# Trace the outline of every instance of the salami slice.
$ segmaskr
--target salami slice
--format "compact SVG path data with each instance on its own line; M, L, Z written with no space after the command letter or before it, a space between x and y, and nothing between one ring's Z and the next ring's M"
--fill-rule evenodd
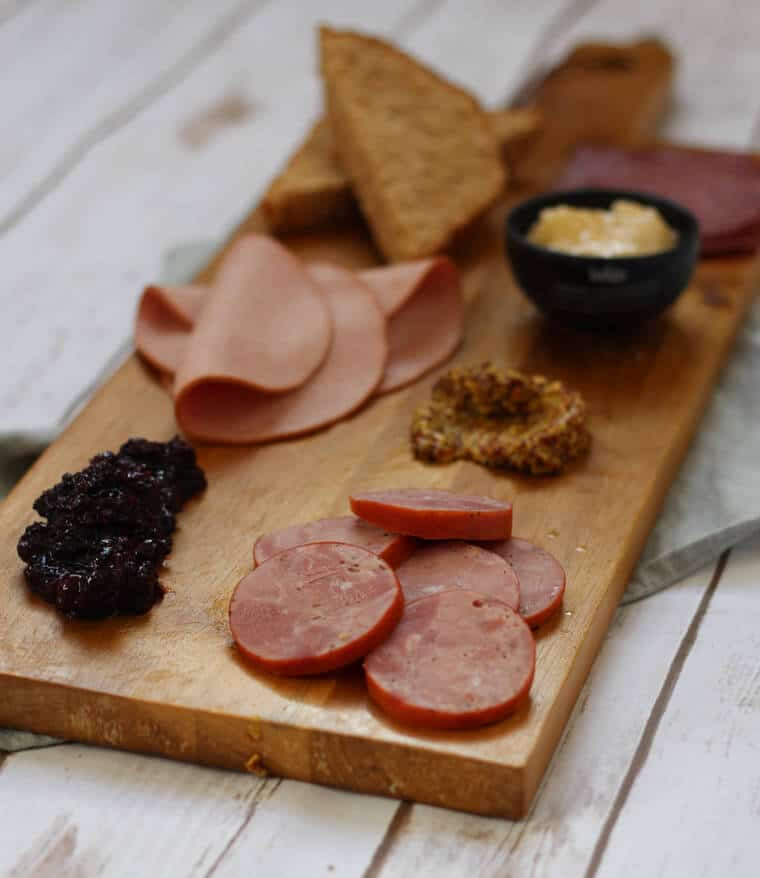
M750 154L712 150L687 150L664 146L634 149L597 145L586 145L577 150L558 183L559 188L597 186L633 189L653 193L683 204L695 214L700 224L703 255L756 250L760 244L760 161Z
M531 628L538 627L554 614L562 604L566 579L564 570L560 564L551 554L523 539L513 538L499 543L486 543L485 547L505 559L515 569L520 583L520 613Z
M514 610L518 610L520 603L520 589L518 577L512 566L500 556L483 548L465 542L455 541L446 541L438 543L422 544L396 571L407 605L416 600L439 592L454 589L470 590L500 601Z
M455 494L450 492L428 489L392 489L354 494L350 497L351 509L355 514L374 525L395 532L430 540L458 539L478 541L505 539L511 537L512 521L512 508L510 504L487 497Z
M500 720L521 704L527 696L533 679L535 664L535 644L531 631L519 615L501 602L461 588L418 599L406 608L402 620L387 640L367 657L364 667L370 697L387 714L402 723L423 727L449 729L476 727Z
M229 619L232 635L242 654L254 664L268 671L284 675L309 675L323 673L349 664L364 656L388 637L402 615L404 603L398 580L386 562L366 549L334 542L322 542L300 546L278 553L256 568L239 582L230 601Z
M381 557L394 570L414 552L415 543L411 538L379 529L353 516L344 516L334 518L327 518L308 523L294 525L259 537L254 546L254 565L262 564L272 556L284 550L309 543L325 541L343 543L361 547Z

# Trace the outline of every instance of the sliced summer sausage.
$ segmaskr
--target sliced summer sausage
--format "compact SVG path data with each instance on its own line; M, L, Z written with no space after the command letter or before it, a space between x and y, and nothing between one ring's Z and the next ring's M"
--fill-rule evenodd
M308 675L321 673L345 666L364 656L388 637L403 613L403 596L395 574L385 561L363 548L332 542L322 542L300 546L278 553L256 568L239 582L230 600L229 619L232 635L242 654L254 664L268 671L285 675Z
M512 527L512 504L486 497L454 494L449 492L429 489L397 489L352 494L350 498L351 509L355 514L374 525L395 532L430 540L457 539L478 541L509 539Z
M470 728L498 721L519 706L527 696L533 679L535 664L535 643L531 631L519 615L501 602L468 590L451 590L420 599L407 606L401 621L387 640L366 658L364 667L370 697L387 714L402 723L429 728Z
M565 571L557 560L548 552L523 539L514 538L501 542L484 544L485 548L498 554L513 566L520 583L520 613L532 628L539 626L554 614L561 605L565 589Z
M423 597L450 589L462 589L476 591L482 595L499 600L514 610L518 610L520 603L520 590L518 578L512 566L498 555L483 548L462 541L446 541L437 543L421 544L408 559L397 568L396 572L403 591L406 604Z
M348 516L321 519L308 523L293 525L259 537L254 546L254 565L262 564L272 556L283 550L310 543L326 541L344 543L364 548L380 557L394 569L404 562L414 551L415 543L411 538L379 529L354 516Z

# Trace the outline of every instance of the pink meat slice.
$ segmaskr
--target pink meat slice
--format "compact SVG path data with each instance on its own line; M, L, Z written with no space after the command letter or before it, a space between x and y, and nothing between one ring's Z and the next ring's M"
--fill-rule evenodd
M702 251L706 254L755 250L760 244L760 162L752 155L711 150L689 151L666 147L631 149L597 146L584 146L577 150L558 183L558 189L591 186L628 188L656 194L680 203L692 211L699 221L702 238Z
M362 548L333 542L322 542L295 547L274 555L239 582L230 601L229 618L231 633L241 653L250 661L265 670L286 675L317 674L348 665L365 655L385 640L403 614L403 597L395 574L382 559Z
M518 610L520 603L520 586L517 574L511 565L498 555L490 551L462 541L447 541L438 543L421 544L408 559L397 568L397 574L407 605L418 599L440 592L455 589L470 590L500 601L514 610Z
M566 578L564 569L557 560L548 552L523 539L512 538L501 542L483 544L488 550L501 556L514 568L520 583L520 612L527 624L534 628L546 621L560 608L565 590Z
M236 422L241 402L251 397L255 400L262 393L276 393L294 389L305 383L321 365L330 346L332 330L328 307L309 273L281 244L266 236L250 235L236 241L223 260L203 308L202 317L195 325L175 377L175 417L190 436L211 441L246 441L236 437Z
M366 658L364 666L369 695L383 711L401 723L428 728L470 728L498 721L520 706L528 696L535 670L535 643L530 629L517 613L501 602L468 590L451 590L422 598L407 606L401 621L386 641Z
M369 523L394 532L429 540L447 540L454 539L476 541L507 539L512 533L512 505L489 497L457 494L440 489L388 489L353 493L349 499L352 512Z
M318 284L327 306L333 325L332 340L327 357L315 375L302 387L283 394L257 393L246 387L230 384L214 384L203 394L182 396L180 390L175 403L177 420L187 433L199 439L224 443L256 443L305 434L328 425L356 410L372 395L382 378L387 352L384 318L371 293L351 272L331 265L311 265L308 272Z
M198 285L163 286L151 285L144 290L138 308L135 329L135 344L138 351L151 365L165 374L174 375L186 352L188 340L208 294L206 287Z
M385 393L408 385L448 359L460 344L463 332L463 307L461 281L458 270L451 260L442 257L435 259L418 261L360 271L360 277L371 288L388 320L389 356L383 380L377 392Z
M404 562L414 551L415 543L411 538L377 528L352 515L322 519L307 523L294 525L263 535L256 540L254 547L254 565L260 565L277 553L304 544L326 541L344 543L361 547L379 556L394 569Z

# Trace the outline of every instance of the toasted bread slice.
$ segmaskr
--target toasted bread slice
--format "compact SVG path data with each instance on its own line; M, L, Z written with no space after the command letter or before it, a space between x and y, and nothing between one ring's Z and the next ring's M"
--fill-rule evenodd
M385 42L364 35L321 28L321 68L325 86L328 112L338 154L380 250L391 261L426 257L443 249L455 234L490 207L503 191L506 176L492 124L475 99Z
M304 141L291 158L283 170L273 181L264 198L263 205L271 229L276 232L294 232L339 223L355 215L358 211L349 180L342 168L335 152L331 130L327 118L322 118L313 125Z
M265 195L263 204L271 230L278 233L296 232L336 225L359 214L349 179L342 168L334 146L328 119L322 117L310 129L305 139L273 182ZM494 111L489 113L504 160L508 167L522 155L533 141L542 125L542 113L534 108L519 108Z

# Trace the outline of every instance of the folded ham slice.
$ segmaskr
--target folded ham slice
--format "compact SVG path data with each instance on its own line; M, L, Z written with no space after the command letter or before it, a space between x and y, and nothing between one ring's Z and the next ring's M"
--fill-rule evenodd
M410 384L449 358L461 342L463 331L463 308L460 277L455 265L448 258L443 257L360 271L360 278L367 283L375 295L388 320L389 355L384 378L377 392L385 393Z
M206 287L199 285L165 286L150 285L145 289L138 308L135 330L135 345L147 361L160 372L173 376L183 358L191 332L208 294Z
M241 390L281 392L300 386L315 372L325 358L330 344L331 322L327 307L314 282L303 266L285 247L267 236L249 235L236 241L226 255L213 282L208 299L203 309L203 319L195 324L186 354L177 368L175 384L178 411L190 404L194 412L201 410L206 397L212 397L210 407L216 407L213 398L220 385L235 385Z
M295 390L282 394L257 393L238 385L215 382L207 393L183 396L181 390L176 394L175 411L178 423L189 435L202 440L224 443L257 443L299 435L321 428L353 412L369 398L382 379L387 351L384 317L369 290L350 272L337 267L319 264L309 267L309 273L318 283L328 307L333 326L332 342L325 360L311 380Z
M410 383L447 358L459 343L462 332L462 304L458 271L448 259L440 258L357 273L328 264L303 265L280 244L268 237L249 235L236 242L225 256L212 286L150 286L145 290L138 309L135 331L136 348L161 374L162 381L175 395L175 416L183 431L197 440L222 443L258 443L307 433L328 425L358 409L374 392L385 392Z

